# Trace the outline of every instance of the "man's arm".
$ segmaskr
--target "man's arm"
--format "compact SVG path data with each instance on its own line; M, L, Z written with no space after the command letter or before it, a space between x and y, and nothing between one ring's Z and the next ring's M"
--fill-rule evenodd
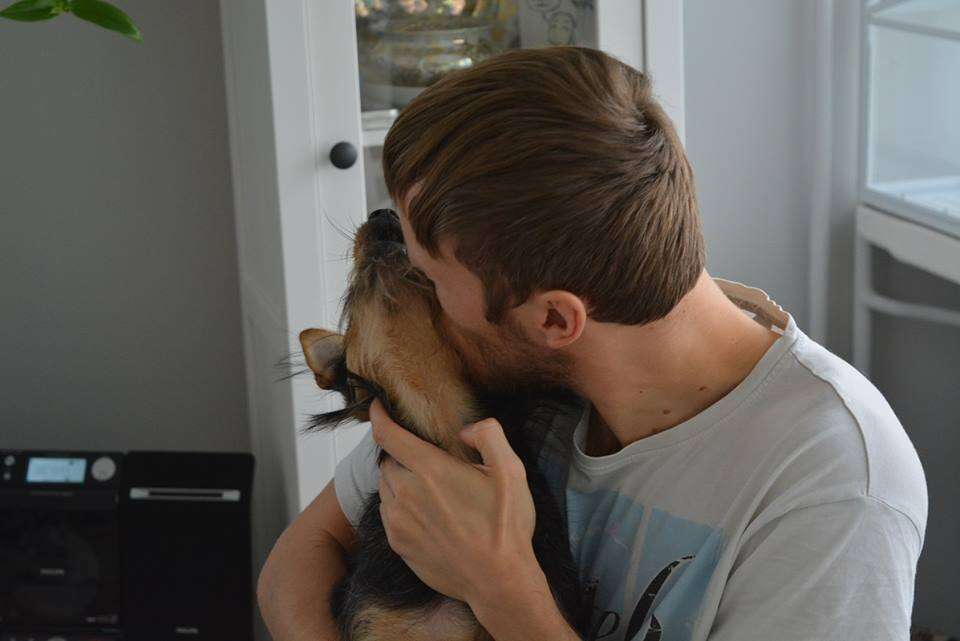
M469 605L480 623L495 641L582 641L566 621L560 611L539 566L525 570L520 569L496 585L490 585L489 589L471 599Z
M330 481L323 490L286 529L278 539L260 573L257 586L257 597L261 613L274 641L336 641L339 637L329 609L329 598L332 588L345 573L344 555L352 553L356 544L355 532L342 511L334 490L334 482Z

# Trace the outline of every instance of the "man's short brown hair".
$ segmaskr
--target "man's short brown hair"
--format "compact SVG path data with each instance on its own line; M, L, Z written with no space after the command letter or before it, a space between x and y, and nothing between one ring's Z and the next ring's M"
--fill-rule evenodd
M638 325L664 317L694 285L704 266L704 249L691 168L671 122L652 96L648 77L601 51L581 47L561 46L508 51L468 69L451 73L422 92L403 109L387 135L383 149L383 169L389 194L397 204L415 183L422 181L422 187L405 212L418 242L436 258L439 238L452 238L456 257L484 283L487 320L499 324L506 310L525 301L535 290L564 289L585 299L592 320Z

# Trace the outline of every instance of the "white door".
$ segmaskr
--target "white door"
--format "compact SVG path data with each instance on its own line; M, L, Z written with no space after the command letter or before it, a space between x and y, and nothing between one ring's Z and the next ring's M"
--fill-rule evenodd
M307 415L328 408L334 399L324 398L309 375L284 380L273 366L289 353L299 352L298 332L312 326L336 327L348 269L349 242L344 234L359 225L369 210L386 204L379 168L380 145L397 109L409 99L411 91L377 74L370 55L384 23L371 22L371 12L382 0L225 0L221 1L229 108L252 437L258 472L254 501L259 527L258 549L264 556L276 535L329 482L336 464L358 441L366 427L347 428L334 434L297 435ZM682 3L677 0L499 0L498 24L462 25L468 45L495 33L501 46L548 44L558 39L599 48L652 75L655 91L683 135L683 98ZM339 168L331 161L331 150L341 142L357 151L356 161ZM394 58L402 73L404 60L399 52ZM442 5L426 0L406 6Z

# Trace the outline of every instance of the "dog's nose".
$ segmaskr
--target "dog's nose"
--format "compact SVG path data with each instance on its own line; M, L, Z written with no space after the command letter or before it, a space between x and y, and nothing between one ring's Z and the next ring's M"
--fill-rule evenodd
M368 216L368 220L373 221L378 218L391 217L395 217L396 213L392 209L386 208L383 208L372 211Z
M368 217L368 223L372 232L373 239L380 241L387 241L399 243L403 243L403 238L398 216L394 210L390 209L379 209L370 213Z

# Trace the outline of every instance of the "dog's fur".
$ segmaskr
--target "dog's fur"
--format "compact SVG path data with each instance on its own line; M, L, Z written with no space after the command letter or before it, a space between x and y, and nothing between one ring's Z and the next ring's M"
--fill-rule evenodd
M508 398L490 394L471 384L459 356L446 337L439 305L428 282L408 261L396 214L390 210L378 210L358 229L354 242L354 265L344 306L344 334L314 328L301 332L300 339L307 362L320 388L339 392L346 401L345 409L314 416L305 431L335 427L352 420L368 421L367 409L375 396L382 401L393 419L419 436L465 461L479 462L478 456L457 435L463 425L492 415L499 420L513 449L524 463L537 514L533 546L560 609L574 628L582 633L590 608L582 604L576 567L571 556L561 492L552 491L537 465L547 441L561 443L568 439L550 439L553 413L566 407L573 397L561 392L533 395L521 393ZM331 607L344 641L410 640L443 641L489 639L467 605L440 595L421 582L389 545L379 513L379 495L370 496L357 529L358 549L349 561L347 575L334 591Z

